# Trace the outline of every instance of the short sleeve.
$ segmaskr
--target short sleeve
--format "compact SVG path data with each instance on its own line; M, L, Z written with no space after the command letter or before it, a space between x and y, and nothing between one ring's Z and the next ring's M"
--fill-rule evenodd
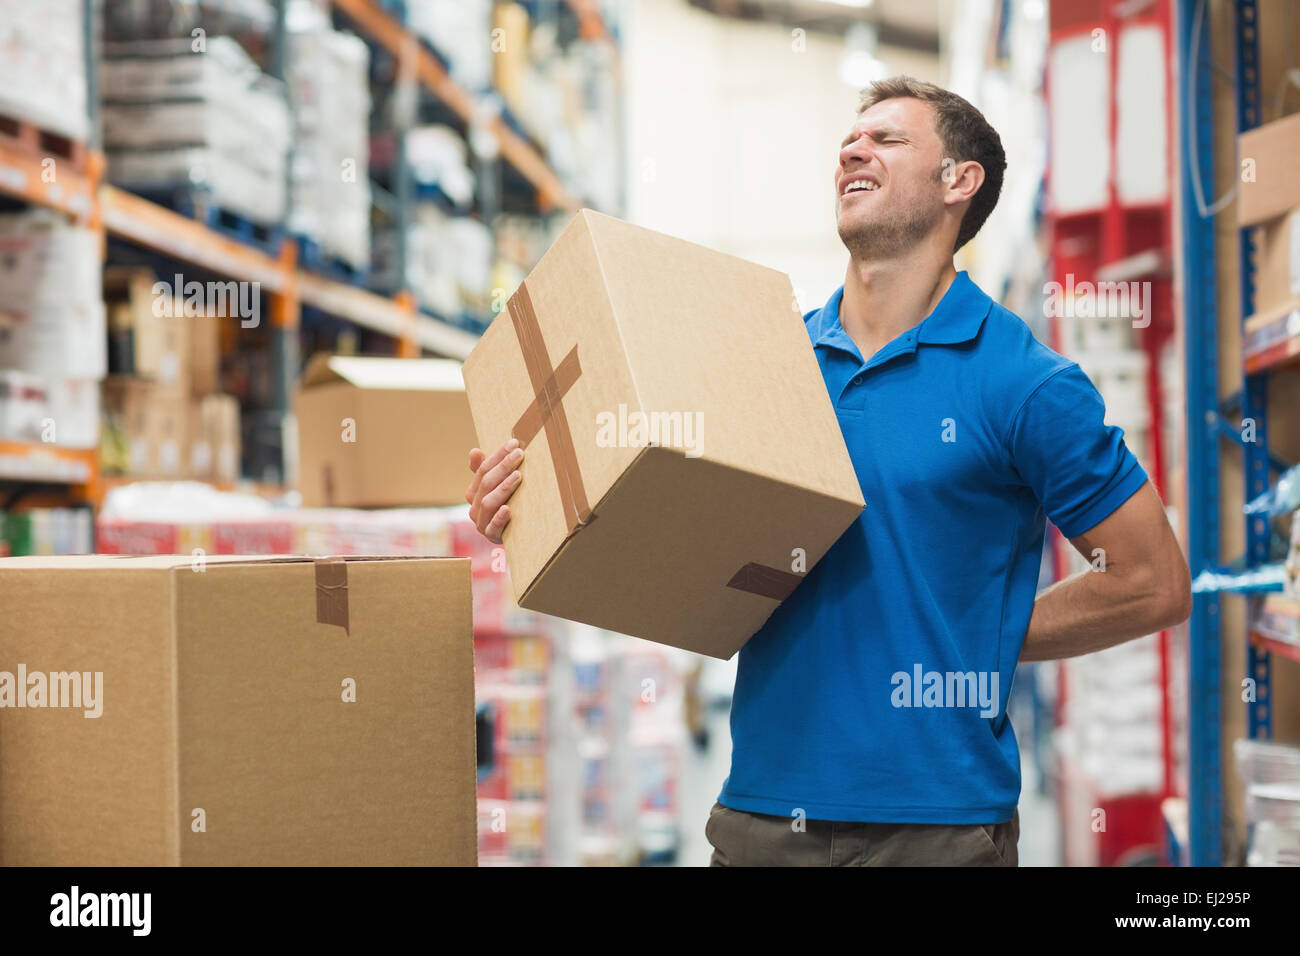
M1014 419L1008 443L1015 470L1035 494L1049 519L1069 539L1084 533L1109 516L1147 481L1147 474L1124 442L1122 429L1104 424L1105 408L1101 395L1077 364L1072 363L1049 376L1026 399Z

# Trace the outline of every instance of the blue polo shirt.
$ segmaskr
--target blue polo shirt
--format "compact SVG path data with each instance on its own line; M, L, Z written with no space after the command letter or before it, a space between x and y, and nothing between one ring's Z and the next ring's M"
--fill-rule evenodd
M1036 594L1046 519L1072 539L1110 515L1148 480L1117 428L1105 425L1103 399L1077 365L1040 344L1023 321L990 299L961 271L932 314L865 361L839 322L842 288L804 319L867 504L862 514L740 652L731 715L733 762L718 801L733 809L822 820L962 824L1003 822L1013 817L1021 787L1018 745L1004 711Z

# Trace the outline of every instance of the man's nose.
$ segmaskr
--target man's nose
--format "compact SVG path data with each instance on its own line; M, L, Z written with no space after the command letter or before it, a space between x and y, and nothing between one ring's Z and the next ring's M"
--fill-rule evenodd
M873 154L869 140L866 136L855 139L840 149L839 160L840 166L846 169L856 164L865 164L871 161Z

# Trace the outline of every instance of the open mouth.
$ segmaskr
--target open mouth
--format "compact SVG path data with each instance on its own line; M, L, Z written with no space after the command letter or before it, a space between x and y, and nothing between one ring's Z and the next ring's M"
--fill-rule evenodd
M874 181L865 178L852 180L844 186L841 192L841 198L858 192L864 192L877 191L881 186Z

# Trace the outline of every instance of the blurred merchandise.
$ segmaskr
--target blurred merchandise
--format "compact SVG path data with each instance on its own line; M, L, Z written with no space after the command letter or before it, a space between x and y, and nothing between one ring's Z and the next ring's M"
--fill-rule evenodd
M92 230L68 223L65 218L45 209L0 215L0 369L16 369L46 378L99 379L106 373L105 309L101 291L100 237Z
M450 320L459 320L463 315L486 316L492 306L492 279L493 239L490 231L479 219L451 214L435 203L422 201L412 209L406 244L407 268L406 281L421 307ZM390 232L376 239L375 260L376 282L397 289L396 237Z
M80 141L87 139L88 129L84 10L84 0L0 0L0 115L6 119L31 123L42 130L49 131Z
M241 475L251 480L270 485L295 486L297 479L297 444L295 423L291 414L264 410L245 410L241 418Z
M261 224L278 224L285 209L286 165L292 129L285 87L262 73L234 39L214 36L198 51L189 40L145 40L106 44L100 73L105 148L108 158L108 178L115 183L147 194L174 189L196 191L202 202Z
M189 432L188 395L174 385L138 378L112 376L104 381L102 395L101 468L107 474L122 474L146 477L184 477L189 466Z
M468 164L468 146L464 137L453 128L443 125L431 125L410 129L406 134L406 154L411 176L418 191L437 190L457 211L466 211L472 206L474 199L475 177Z
M104 36L108 40L127 40L143 38L193 38L195 30L212 35L228 34L237 36L246 47L262 46L275 23L275 0L110 0L103 5Z
M189 447L190 455L189 473L191 477L231 483L238 479L240 462L240 409L236 398L224 395L208 395L192 401L190 407Z
M93 513L88 507L75 508L33 508L20 511L0 512L0 557L36 555L89 554L94 550L93 531Z
M476 92L487 89L490 85L492 68L491 33L492 0L458 0L454 3L420 1L405 4L407 26L414 33L428 42L441 59L448 62L450 75L462 86ZM505 42L509 44L513 38L507 37Z
M1300 748L1268 741L1238 739L1234 744L1238 772L1246 787L1245 813L1248 836L1246 866L1300 866Z
M352 34L332 30L327 10L307 0L293 0L288 8L289 50L288 87L293 115L292 192L288 230L319 244L323 252L362 272L370 269L370 226L369 121L371 106L369 87L370 52L364 42Z

